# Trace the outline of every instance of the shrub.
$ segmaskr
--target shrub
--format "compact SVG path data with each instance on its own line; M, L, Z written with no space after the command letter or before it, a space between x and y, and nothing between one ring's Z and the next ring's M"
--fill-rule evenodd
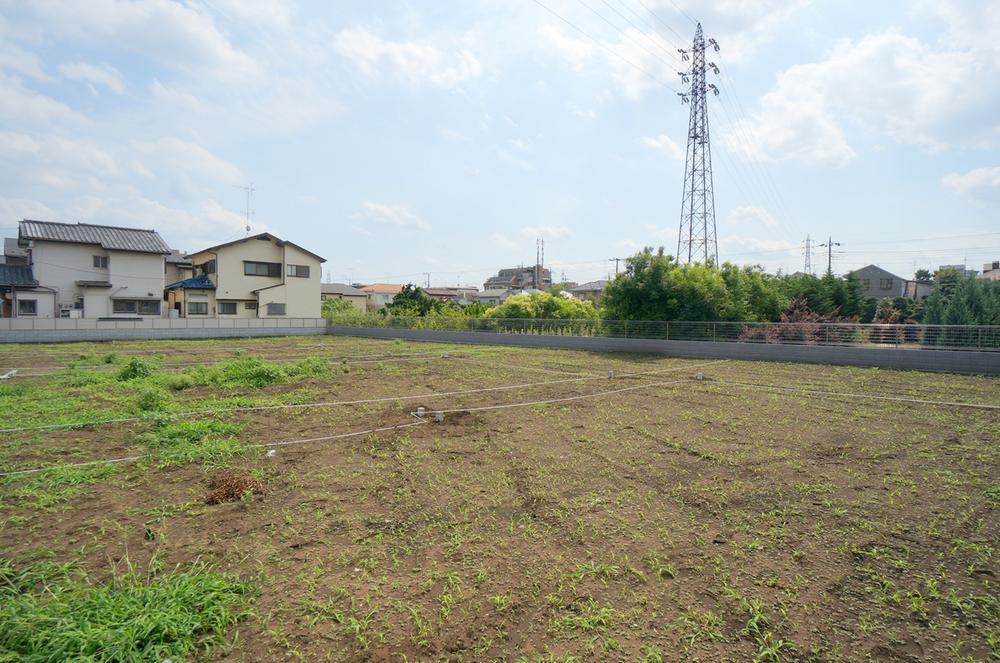
M157 368L156 364L138 357L132 357L118 373L118 380L123 381L127 381L139 378L143 378L151 376Z
M158 388L151 388L143 391L136 400L135 405L136 409L141 412L162 412L170 409L173 403L172 397L165 390Z
M181 391L194 385L194 380L190 375L184 374L175 374L167 376L164 380L164 385L169 389L173 391Z

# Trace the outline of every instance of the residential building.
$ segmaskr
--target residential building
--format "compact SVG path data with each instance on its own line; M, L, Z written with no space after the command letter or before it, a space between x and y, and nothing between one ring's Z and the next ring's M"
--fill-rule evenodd
M488 306L497 306L503 303L512 293L510 290L502 288L495 288L493 289L486 289L477 293L475 296L476 303Z
M484 284L484 290L506 289L511 290L517 290L533 288L543 290L549 288L552 284L551 270L540 265L529 267L506 268L499 270L497 275L489 278Z
M165 256L165 273L164 280L167 285L173 283L193 277L193 265L189 256L173 248L169 255Z
M15 265L28 265L28 254L26 249L19 246L17 238L4 238L4 254L0 260L0 264Z
M607 280L594 280L569 289L569 292L575 297L582 300L593 302L595 306L598 306L603 296L604 290L608 282Z
M347 284L337 283L323 283L321 286L321 302L330 299L345 300L349 301L356 310L364 313L367 309L367 294L363 291Z
M951 265L939 265L938 271L949 269L958 270L964 277L969 278L975 277L978 273L978 271L973 269L968 269L965 264L955 264Z
M463 287L459 286L451 287L442 287L422 288L422 291L430 298L453 303L462 306L475 302L475 296L478 292L478 289L474 287Z
M31 293L40 292L43 296L43 301L49 301L53 294L47 290L38 290L38 282L34 279L31 267L24 265L16 265L0 264L0 302L0 317L6 318L15 317L15 312L20 308L23 316L37 317L38 311L38 296ZM43 317L51 317L50 314Z
M255 235L204 249L190 255L194 276L166 285L168 305L182 317L246 317L269 318L275 317L316 318L320 316L321 290L321 266L325 259L289 241L283 240L269 233Z
M906 280L892 273L873 264L852 272L861 280L863 287L863 297L890 298L905 296L905 288Z
M6 295L12 298L11 310L15 316L107 318L161 317L166 256L171 250L154 230L150 230L80 223L75 224L24 220L19 225L18 246L26 251L27 264L31 269L31 280L38 284L32 291L24 291L17 287Z
M401 291L403 286L398 284L376 283L362 286L359 288L365 293L368 299L367 304L367 311L373 311L380 310L392 302L395 296Z
M913 280L908 280L905 282L904 297L916 300L920 300L925 299L930 296L934 286L933 281Z
M995 281L1000 281L1000 261L992 261L994 262L984 264L982 273L977 276L979 279Z

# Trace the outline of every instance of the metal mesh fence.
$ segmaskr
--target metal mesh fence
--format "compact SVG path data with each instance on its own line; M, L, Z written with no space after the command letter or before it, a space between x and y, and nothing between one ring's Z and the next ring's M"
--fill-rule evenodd
M656 321L566 319L518 319L474 318L454 316L401 317L376 314L350 314L332 318L331 324L341 326L436 330L512 334L606 337L698 341L811 345L860 346L932 349L957 349L1000 352L1000 326L830 323L794 322L789 323Z

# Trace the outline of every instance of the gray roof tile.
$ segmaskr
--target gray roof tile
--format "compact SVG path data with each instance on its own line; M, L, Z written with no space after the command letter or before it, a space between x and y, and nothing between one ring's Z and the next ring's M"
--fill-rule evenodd
M19 227L19 239L64 242L98 245L107 250L132 251L136 252L170 254L170 248L155 230L149 230L79 223L73 224L27 220L23 220Z

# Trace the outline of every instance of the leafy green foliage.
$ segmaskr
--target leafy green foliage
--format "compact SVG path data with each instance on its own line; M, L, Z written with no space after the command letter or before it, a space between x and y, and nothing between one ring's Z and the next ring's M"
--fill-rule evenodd
M138 357L132 357L118 373L117 377L119 381L128 381L140 378L145 378L151 376L158 368L157 364L148 360Z
M404 286L400 292L394 296L393 301L385 308L390 314L400 316L425 316L433 312L437 312L447 304L431 298L424 293L423 289L410 283Z
M215 460L244 455L250 451L250 447L233 435L243 428L240 424L209 419L197 419L195 420L166 421L151 431L139 435L138 439L152 450L157 466L163 467L185 463Z
M199 562L188 568L161 575L137 573L133 568L103 584L94 584L85 576L74 576L67 568L15 571L8 563L0 567L0 660L51 661L84 660L98 662L160 661L167 658L182 659L218 638L230 627L248 615L248 604L254 588L251 583L212 571Z
M338 315L347 314L358 312L352 302L346 299L337 299L331 298L323 301L321 308L321 316L328 319Z
M240 357L209 366L197 367L189 373L195 384L229 387L247 386L262 387L285 382L293 378L304 377L319 377L327 374L329 370L328 361L318 357L310 357L295 363L281 365L254 357Z
M535 293L515 295L510 297L502 304L489 310L486 316L492 318L515 319L596 319L599 315L591 302L557 296L546 292L535 292Z

